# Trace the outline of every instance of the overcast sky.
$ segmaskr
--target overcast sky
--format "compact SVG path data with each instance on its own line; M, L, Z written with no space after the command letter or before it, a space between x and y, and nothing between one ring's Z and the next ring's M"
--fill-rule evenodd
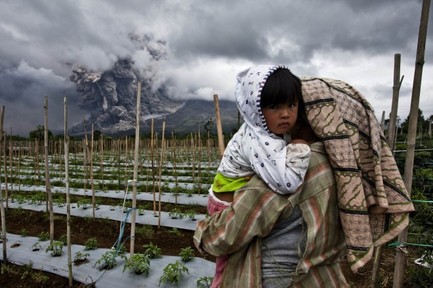
M196 0L103 0L65 0L59 1L43 0L0 0L0 105L6 106L4 130L27 137L29 131L44 123L43 96L49 97L49 129L63 129L63 97L68 96L69 126L81 122L86 113L77 106L78 96L74 85L69 79L72 65L80 64L98 72L108 69L118 57L131 56L139 68L149 70L156 84L168 81L172 84L172 98L204 98L210 100L216 92L221 99L232 99L236 74L254 64L286 64L297 76L318 76L344 80L359 89L372 104L379 120L384 110L388 117L391 108L394 61L394 54L401 53L401 75L405 75L401 88L398 115L404 119L408 117L422 4L422 0L363 0L321 0L235 0L202 1ZM433 41L432 12L430 8L430 20L426 46L420 104L424 116L433 115ZM152 41L165 43L165 58L157 63L151 62L151 57L136 42L131 40L131 35L150 37ZM162 49L157 44L154 49Z

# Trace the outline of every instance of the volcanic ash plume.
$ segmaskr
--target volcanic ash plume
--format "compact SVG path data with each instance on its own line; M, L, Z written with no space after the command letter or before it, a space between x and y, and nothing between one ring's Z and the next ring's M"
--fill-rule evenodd
M143 76L146 73L141 73L130 58L126 58L117 60L111 69L101 72L90 71L83 66L79 65L74 66L70 78L77 86L77 90L80 94L80 107L90 112L90 118L86 120L87 132L93 122L94 128L105 134L116 134L135 130L136 112L136 105L137 83L141 81L141 109L140 113L142 121L141 127L145 126L145 120L154 117L161 116L172 113L178 109L184 104L168 98L166 86L162 85L155 91L151 87L152 80ZM71 129L71 134L76 134L84 132L84 125L77 125Z

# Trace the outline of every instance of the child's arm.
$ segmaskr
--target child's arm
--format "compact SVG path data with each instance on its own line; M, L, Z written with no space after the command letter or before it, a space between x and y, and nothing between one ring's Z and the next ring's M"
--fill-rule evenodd
M311 155L310 147L305 140L299 139L293 139L286 147L286 168L285 175L287 180L291 180L291 186L287 188L288 193L293 193L297 191L299 187L303 184L306 173L308 168ZM283 194L288 194L284 191L277 191L278 193ZM292 179L289 177L293 177Z
M253 182L235 192L235 197L233 203L228 208L214 214L206 219L199 221L193 238L195 246L201 251L205 251L215 256L227 255L237 251L249 245L253 238L258 237L264 237L269 234L282 213L291 213L291 206L287 197L274 193L268 188L263 185L260 180L253 178Z
M286 151L287 155L286 160L286 169L287 167L286 175L287 179L291 180L292 173L298 176L298 178L294 177L291 183L293 185L286 190L288 191L280 190L275 191L280 194L285 194L292 193L296 192L299 187L303 184L305 175L308 168L311 155L311 151L309 145L319 140L309 125L304 124L299 127L292 132L291 137L292 138L291 143L286 146Z
M299 139L292 139L291 142L293 144L304 144L308 145L308 142L303 139L297 138Z
M273 153L263 154L258 150L257 156L250 156L251 162L253 165L253 169L259 177L265 181L272 190L280 194L292 194L296 192L299 187L303 184L304 178L309 165L309 161L311 156L311 152L309 147L309 143L313 143L319 140L311 128L308 124L301 125L291 133L292 142L284 147L277 149L274 148ZM266 150L260 150L263 152Z
M294 194L302 184L308 167L311 154L310 146L302 139L296 139L295 143L291 143L285 146L282 146L279 150L275 149L272 154L256 153L257 156L253 156L251 161L253 169L260 178L274 191L280 194Z

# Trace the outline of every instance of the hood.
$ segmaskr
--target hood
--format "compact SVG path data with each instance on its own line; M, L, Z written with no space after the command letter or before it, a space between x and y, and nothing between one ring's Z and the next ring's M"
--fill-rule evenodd
M257 65L240 72L237 76L237 83L235 89L235 94L237 106L246 124L252 129L256 130L258 129L266 132L266 134L272 134L268 129L266 122L260 107L261 92L268 78L277 68L289 69L283 65Z

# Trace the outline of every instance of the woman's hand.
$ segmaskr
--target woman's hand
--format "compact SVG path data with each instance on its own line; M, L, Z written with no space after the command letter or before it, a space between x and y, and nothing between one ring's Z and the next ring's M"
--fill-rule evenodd
M295 144L308 144L306 145L310 144L305 140L300 138L295 138L297 139L292 139L290 143Z
M297 125L296 129L293 129L291 135L291 139L292 139L291 143L297 143L310 144L319 141L319 139L313 131L311 127L309 125L305 124L303 125Z

